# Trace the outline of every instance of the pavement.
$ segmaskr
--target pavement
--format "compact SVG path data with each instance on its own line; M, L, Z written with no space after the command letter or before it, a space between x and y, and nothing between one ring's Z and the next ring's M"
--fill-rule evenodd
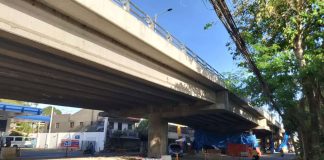
M84 156L81 151L74 151L68 150L67 153L65 149L31 149L27 148L29 149L21 149L20 156L18 159L28 160L39 159L48 159L63 158L67 156L70 157L80 157Z
M135 153L103 153L95 154L94 156L88 155L83 155L81 151L71 151L69 150L66 155L66 150L60 149L52 150L54 149L22 149L21 152L21 157L17 158L19 160L34 160L38 159L41 160L45 159L58 160L66 159L75 160L85 160L89 159L94 160L145 160L145 158L140 157ZM294 160L296 155L292 154L285 154L284 157L281 157L280 154L267 154L260 157L260 160ZM241 157L232 157L224 155L219 155L217 156L211 156L206 159L209 160L251 160L251 158ZM202 154L198 154L194 155L184 155L186 156L180 158L180 160L205 160L205 156ZM148 159L146 160L150 160L152 159Z
M260 159L261 160L294 160L296 159L295 154L285 154L284 157L281 157L279 153L275 153L277 154L266 154L261 156ZM252 158L242 157L233 157L225 155L213 155L215 156L211 156L207 157L207 160L252 160ZM189 155L185 156L180 160L205 160L205 156L201 154L196 154L198 155Z

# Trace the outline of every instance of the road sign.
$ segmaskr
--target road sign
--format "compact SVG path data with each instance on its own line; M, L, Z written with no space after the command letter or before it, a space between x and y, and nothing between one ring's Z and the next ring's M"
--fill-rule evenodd
M66 147L70 147L71 145L71 141L67 140L69 141L64 141L63 146Z
M79 144L80 146L79 140L73 139L72 140L68 139L62 139L61 142L61 146L64 147L79 148Z

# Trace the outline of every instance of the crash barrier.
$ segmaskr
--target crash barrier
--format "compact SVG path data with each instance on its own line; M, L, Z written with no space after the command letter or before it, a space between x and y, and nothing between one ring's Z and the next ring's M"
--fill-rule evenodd
M172 160L171 156L169 155L162 155L161 158L145 158L142 160Z
M19 152L20 153L18 149L15 147L2 147L1 150L0 155L0 159L16 159L17 156L19 156Z

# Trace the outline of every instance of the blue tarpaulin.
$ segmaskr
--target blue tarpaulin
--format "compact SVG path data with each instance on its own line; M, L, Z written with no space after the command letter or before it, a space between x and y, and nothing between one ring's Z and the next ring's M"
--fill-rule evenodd
M20 119L32 121L48 122L50 121L50 117L48 116L36 115L32 115L30 116L17 116L14 118L19 119Z
M246 144L252 147L258 147L258 142L257 144L256 136L252 134L252 135L248 133L230 134L223 135L221 134L217 134L200 130L195 130L194 138L194 148L197 150L199 150L203 148L203 146L214 146L221 149L225 149L227 148L227 144Z
M275 149L273 136L271 136L270 141L270 149L271 153L274 153Z
M283 149L281 148L287 147L288 143L289 135L286 133L285 133L281 144L280 145L277 149L277 152L279 152Z

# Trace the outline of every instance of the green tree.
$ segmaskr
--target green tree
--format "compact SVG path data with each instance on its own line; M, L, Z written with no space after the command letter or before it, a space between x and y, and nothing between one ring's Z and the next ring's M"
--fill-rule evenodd
M32 104L33 103L16 100L6 99L0 99L0 102L11 104L13 104L25 106L31 106Z
M141 120L137 128L136 129L137 133L138 132L140 140L141 140L140 151L144 156L146 156L148 147L147 145L148 137L148 129L149 121L145 119L146 120Z
M9 134L9 136L25 136L25 134L19 131L14 130L10 132L12 133Z
M16 125L17 129L16 130L20 132L25 133L27 135L32 132L33 128L32 130L32 126L30 122L17 122L17 127Z
M51 112L52 106L47 106L49 107L45 107L43 110L42 115L49 116L51 115ZM60 110L54 107L53 112L53 114L57 115L61 115L62 113Z
M147 141L148 137L148 127L149 121L147 120L141 120L137 128L136 129L136 130L139 134L140 139L143 141Z
M323 108L324 102L324 46L323 42L324 32L324 1L318 0L269 0L265 1L259 0L234 0L234 18L239 30L251 53L251 57L255 62L262 75L268 84L276 104L278 104L274 109L281 114L287 131L298 133L302 148L303 158L311 160L319 160L323 156L324 132ZM258 80L249 69L248 64L241 60L240 54L236 49L230 45L233 56L238 62L238 66L242 68L246 74L239 85L228 85L230 89L238 91L243 95L251 99L253 105L259 106L268 105L268 100L259 84Z

